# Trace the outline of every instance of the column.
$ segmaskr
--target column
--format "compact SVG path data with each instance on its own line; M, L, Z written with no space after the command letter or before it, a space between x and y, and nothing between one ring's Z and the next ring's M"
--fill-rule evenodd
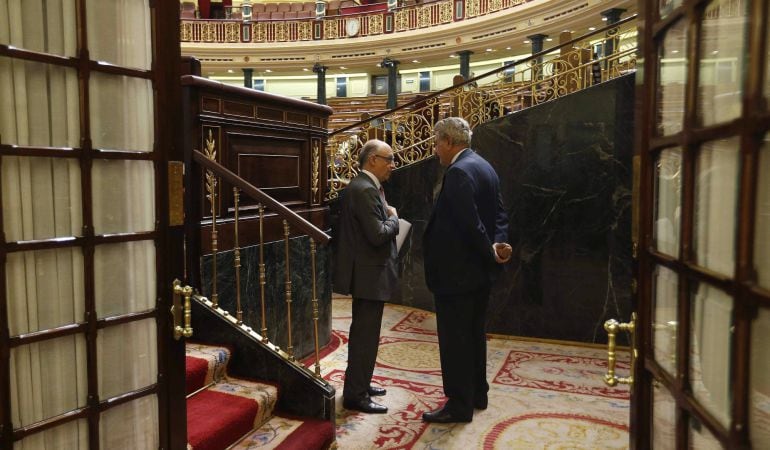
M470 56L474 52L467 50L459 51L457 53L460 59L460 73L464 78L465 80L469 80L471 78L470 67Z
M327 67L319 63L315 63L312 69L317 75L317 103L325 105L326 103L326 85L325 74Z
M543 34L537 34L533 35L527 36L531 43L532 53L533 55L542 51L543 49L543 43L547 35ZM542 57L538 57L535 61L534 59L531 64L533 69L533 73L537 76L532 78L538 80L543 78L542 67Z
M397 67L400 62L389 57L385 57L381 63L381 67L388 69L388 98L386 106L389 110L397 107Z
M242 69L244 78L243 84L244 82L244 87L248 88L252 88L253 86L253 69L251 68L244 68Z

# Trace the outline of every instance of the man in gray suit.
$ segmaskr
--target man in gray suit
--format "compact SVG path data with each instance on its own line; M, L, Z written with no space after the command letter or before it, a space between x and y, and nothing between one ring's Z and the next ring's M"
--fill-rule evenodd
M374 139L366 142L359 155L360 172L344 190L340 205L340 215L336 236L336 261L334 273L334 292L353 296L352 321L349 334L348 361L343 392L343 404L344 408L370 413L386 413L388 408L371 400L372 396L385 395L385 389L371 385L379 341L384 302L390 300L398 283L396 237L400 228L396 209L387 204L380 184L388 178L395 167L393 150L387 143Z

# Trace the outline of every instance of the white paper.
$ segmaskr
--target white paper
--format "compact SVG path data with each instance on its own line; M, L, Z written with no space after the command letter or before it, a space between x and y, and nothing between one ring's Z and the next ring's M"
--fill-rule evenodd
M402 246L409 234L411 227L411 223L403 219L399 218L399 230L398 234L396 238L397 247L397 251L400 252Z

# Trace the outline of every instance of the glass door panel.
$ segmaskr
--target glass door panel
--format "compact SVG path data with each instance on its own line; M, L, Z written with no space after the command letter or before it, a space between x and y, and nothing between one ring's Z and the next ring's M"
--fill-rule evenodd
M6 270L6 293L8 301L8 324L10 335L14 336L58 327L84 321L85 309L85 296L83 283L84 269L83 255L80 248L62 248L56 249L11 253L7 255ZM56 293L56 301L51 301L50 293Z
M757 274L757 280L758 284L766 289L770 289L770 136L766 135L763 147L760 152L759 159L757 192L754 246L754 267Z
M692 292L690 351L690 384L694 397L725 427L729 426L731 415L731 347L733 336L733 300L724 292L704 283L694 285Z
M147 2L143 0L126 0L118 2L107 2L100 0L87 0L86 4L88 32L89 36L100 36L97 40L89 42L90 59L101 61L120 66L147 70L151 68L152 59L151 20L150 11L146 6ZM130 22L124 19L130 17Z
M0 132L2 143L24 146L60 147L78 147L80 143L79 92L77 71L73 68L57 66L36 62L0 57L0 100Z
M158 400L156 395L149 395L114 407L104 412L101 416L99 425L100 433L100 449L159 449L158 416Z
M656 124L655 130L657 135L668 135L675 134L681 131L683 126L685 103L685 85L687 78L687 37L688 27L686 21L680 20L668 29L659 50L658 84L655 116Z
M770 339L770 309L760 309L757 318L753 321L751 347L750 396L749 408L750 426L750 436L753 447L757 449L770 448L770 375L770 347L768 343Z
M688 448L694 450L721 450L725 448L722 445L707 428L696 419L691 416L689 423L688 431L689 437L689 444Z
M79 161L71 158L52 158L5 156L2 160L2 199L4 204L9 206L3 215L3 227L8 241L38 240L61 237L78 236L82 234L82 208L81 179Z
M680 148L663 150L658 157L656 164L655 183L655 226L653 230L653 238L655 242L655 249L660 252L671 256L678 257L680 252L681 202L682 153Z
M766 26L765 30L765 71L764 90L765 98L770 98L770 28ZM770 19L770 10L768 10L768 17L765 18L767 24ZM766 105L770 105L769 101Z
M65 423L65 424L34 434L14 443L13 450L30 450L51 449L88 450L88 425L86 420L81 419Z
M702 23L701 38L701 51L697 110L701 125L709 125L728 121L740 117L747 19L746 12L748 2L736 2L732 0L714 0L707 5Z
M153 241L138 241L121 243L100 245L95 248L94 260L95 296L97 316L101 318L122 314L149 311L155 307L156 297L156 275L155 264L156 258L155 245ZM121 268L129 271L132 275L127 277L115 268Z
M154 99L151 80L93 72L89 84L91 94L90 101L90 118L94 148L149 152L153 151L154 135ZM120 102L116 103L117 98Z
M24 49L42 53L47 53L64 56L75 56L77 51L76 30L76 2L72 0L19 0L0 2L0 17L8 18L0 21L0 43Z
M676 8L682 5L683 0L659 0L659 13L661 18L665 18L668 14Z
M652 402L653 426L652 447L656 450L674 450L676 446L676 403L670 392L656 380L653 384L653 397Z
M98 331L97 342L99 397L105 399L149 386L157 381L157 332L154 318L112 326Z
M662 266L656 266L653 275L654 297L654 306L652 331L653 335L653 345L655 361L669 373L673 376L677 375L676 364L676 352L678 321L677 323L678 293L678 277L675 272Z
M739 138L732 138L727 140L715 141L704 144L697 156L695 179L695 235L693 243L697 264L725 275L733 275L735 263L735 240L739 178Z
M102 234L153 231L155 225L155 210L154 193L155 189L154 174L153 161L103 160L94 160L92 173L93 191L94 229L96 234Z
M24 426L59 415L86 405L87 395L86 344L84 334L77 334L39 342L12 348L10 361L11 387L11 408L13 428Z

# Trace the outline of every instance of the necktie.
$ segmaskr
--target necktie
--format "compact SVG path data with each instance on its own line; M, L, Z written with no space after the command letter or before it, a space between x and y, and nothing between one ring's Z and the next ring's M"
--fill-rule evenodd
M387 202L385 198L384 188L381 185L379 188L379 194L383 204L383 206L387 206Z

